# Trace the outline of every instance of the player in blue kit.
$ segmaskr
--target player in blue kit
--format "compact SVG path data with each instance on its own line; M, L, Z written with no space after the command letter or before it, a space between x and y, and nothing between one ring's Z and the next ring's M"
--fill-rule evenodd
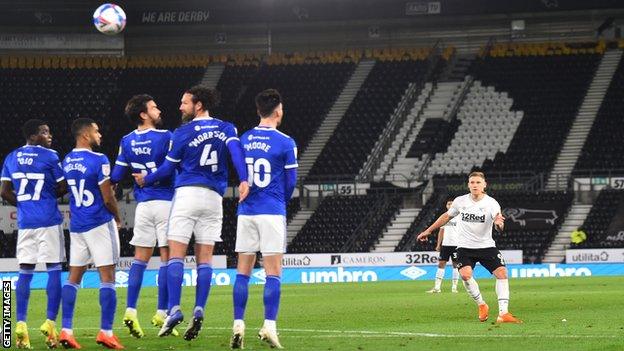
M81 348L73 335L72 324L77 292L88 265L92 262L99 271L101 283L99 293L99 300L101 308L101 328L96 338L96 342L110 349L124 349L112 330L117 302L115 287L115 267L119 259L119 238L118 231L121 221L110 178L110 166L107 156L91 150L100 145L101 139L98 126L93 120L86 118L78 118L72 124L71 129L77 145L62 161L62 167L70 190L70 248L69 277L62 290L62 330L58 341L66 348Z
M31 283L35 266L39 262L47 263L48 279L46 290L48 299L47 308L47 318L39 330L46 336L46 345L51 348L56 347L58 336L55 325L61 298L61 262L65 262L65 250L62 226L63 218L58 208L56 198L66 193L67 187L56 151L51 150L52 135L46 122L38 119L32 119L25 122L22 129L26 144L9 154L4 161L1 178L1 197L10 204L17 207L18 234L16 255L20 270L16 286L17 311L16 344L17 348L31 348L26 321Z
M166 280L167 274L168 248L166 231L173 193L173 176L152 185L141 188L135 184L134 195L137 202L131 244L135 246L135 256L129 272L127 306L123 320L131 335L137 338L143 337L144 333L138 321L136 308L145 270L155 247L159 248L161 263L158 276L158 294L157 311L152 320L152 324L161 328L167 315L167 289ZM111 177L111 182L118 184L129 171L146 174L155 171L164 161L168 151L172 134L169 130L156 129L161 123L160 111L152 96L144 94L134 96L129 100L125 108L125 113L132 123L138 128L122 138L117 159Z
M191 340L197 337L204 319L204 308L208 297L212 275L212 258L215 242L221 241L221 231L223 218L222 199L228 182L227 155L229 154L240 180L239 190L240 202L248 195L247 171L244 160L243 150L235 127L230 123L211 117L208 111L218 104L218 94L216 90L200 86L196 86L184 92L181 102L182 119L190 121L177 129L173 135L171 148L164 163L156 172L148 174L132 174L140 186L147 186L171 176L176 169L175 192L167 232L170 254L167 270L168 302L169 314L158 336L168 336L175 326L183 322L183 315L180 309L181 288L183 277L184 259L191 236L195 236L195 251L197 266L197 280L195 306L192 317L183 339Z
M277 90L269 89L257 95L255 100L258 114L261 118L259 126L243 134L241 138L245 152L245 160L248 167L250 193L246 200L239 204L236 243L235 250L238 254L237 274L233 290L234 318L232 339L230 345L234 349L243 348L245 325L243 320L248 296L248 284L258 251L262 253L266 279L264 290L265 322L258 335L272 347L281 348L276 328L276 319L280 302L282 258L286 243L286 206L292 195L295 188L297 175L297 148L294 140L276 129L281 123L284 114L281 96Z

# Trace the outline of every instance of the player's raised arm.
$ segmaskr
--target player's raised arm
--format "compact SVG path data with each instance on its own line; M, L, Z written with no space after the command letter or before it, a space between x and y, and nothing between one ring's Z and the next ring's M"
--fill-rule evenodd
M239 202L243 202L249 193L248 176L243 147L237 135L237 130L233 127L226 129L227 138L226 143L233 164L236 170L240 183L238 188L239 192Z
M446 224L448 223L451 218L448 213L449 212L445 212L430 226L424 231L420 233L417 237L417 239L421 241L425 241L427 237L428 236L432 234L436 229L440 228Z

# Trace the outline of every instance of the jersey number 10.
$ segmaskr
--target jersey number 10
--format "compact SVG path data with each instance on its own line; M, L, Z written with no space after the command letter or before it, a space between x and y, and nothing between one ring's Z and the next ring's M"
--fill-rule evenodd
M245 159L248 170L248 176L251 187L254 185L263 188L269 185L271 181L271 164L267 159L261 158L255 160L249 157ZM260 172L262 168L263 172Z

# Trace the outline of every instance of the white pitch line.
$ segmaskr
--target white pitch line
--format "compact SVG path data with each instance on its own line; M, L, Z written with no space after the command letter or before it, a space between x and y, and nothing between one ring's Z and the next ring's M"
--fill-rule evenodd
M355 337L378 338L390 338L411 336L416 337L441 338L456 338L460 337L471 338L548 338L574 339L587 338L619 338L622 336L614 335L599 335L585 334L575 335L553 334L486 334L482 335L478 334L448 334L415 332L390 332L363 330L336 330L314 329L280 328L279 330L284 332L301 333L319 333L328 335L321 335L309 336L315 338L348 338ZM223 327L208 327L206 326L202 329L215 330L231 330L231 328ZM98 330L101 328L89 327L78 327L73 330ZM203 337L221 337L208 335ZM32 330L36 330L39 328L28 328ZM287 337L290 335L283 335Z

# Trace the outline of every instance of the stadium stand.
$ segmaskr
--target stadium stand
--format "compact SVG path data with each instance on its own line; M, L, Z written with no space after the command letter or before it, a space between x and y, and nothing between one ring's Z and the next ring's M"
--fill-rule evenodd
M493 86L484 87L479 81L475 81L466 97L457 115L457 119L452 122L458 125L446 152L438 152L432 162L429 170L429 174L466 174L475 166L481 166L486 158L493 159L496 154L506 152L523 116L522 111L511 111L513 100L509 98L505 92L496 92Z
M257 114L254 99L257 93L268 88L275 88L283 95L285 116L280 130L294 138L297 143L300 154L304 152L314 132L319 126L355 68L355 63L345 62L341 63L267 64L260 66L254 76L250 78L246 73L253 69L245 66L228 66L217 87L221 90L224 99L228 105L220 113L223 117L234 122L240 133L253 128L258 124L259 118ZM233 75L239 79L228 80ZM243 71L238 74L231 71ZM236 103L232 104L235 99Z
M342 249L354 235L358 236L358 240L354 241L352 247L355 252L361 252L368 251L398 208L398 199L385 194L374 194L347 196L333 196L324 198L314 213L290 244L287 251L293 253L320 253L341 252Z
M493 86L499 91L507 92L513 100L512 111L524 111L524 116L508 148L506 153L497 153L493 160L485 162L483 168L487 173L530 170L547 174L551 171L566 134L569 130L591 80L600 58L601 46L592 47L572 48L565 45L509 45L496 46L489 55L473 68L473 75L486 86Z
M117 153L119 139L133 127L123 116L124 103L134 94L147 93L154 96L162 112L165 127L172 128L180 123L179 100L183 90L200 81L209 58L205 57L139 57L119 58L97 57L14 57L0 56L0 90L4 91L0 99L0 119L15 122L5 125L6 140L0 146L0 155L4 155L24 143L20 130L22 123L31 118L42 118L50 123L54 139L53 146L62 156L73 147L73 138L70 133L71 121L78 117L89 117L99 122L103 137L101 150L113 161Z
M410 82L421 82L430 67L423 54L419 59L412 59L408 56L400 56L392 60L378 61L373 68L333 134L310 171L308 180L321 177L337 177L351 180L359 171L387 123L394 109L399 102Z
M71 69L37 68L1 68L0 73L0 90L3 92L0 97L0 120L12 122L3 124L3 141L0 145L0 155L6 155L15 148L25 143L21 134L21 126L27 119L36 118L45 119L50 123L51 131L54 137L53 146L62 156L73 147L73 138L70 131L71 121L77 117L90 117L99 121L107 121L111 115L113 103L118 95L117 88L120 71L113 69L97 69L77 68ZM107 138L106 129L118 127L121 123L103 123L103 135ZM119 139L112 138L105 143L116 144Z
M621 216L624 211L624 191L613 189L605 189L600 192L583 224L579 229L585 232L587 237L585 241L579 244L572 244L570 248L599 248L622 247L622 240L619 239L619 232L623 229Z
M624 60L621 60L616 71L591 129L575 167L573 175L586 175L590 173L594 175L620 175L624 174L624 160L621 156L624 151L621 140L624 140L624 127L621 122L621 114L624 109Z

